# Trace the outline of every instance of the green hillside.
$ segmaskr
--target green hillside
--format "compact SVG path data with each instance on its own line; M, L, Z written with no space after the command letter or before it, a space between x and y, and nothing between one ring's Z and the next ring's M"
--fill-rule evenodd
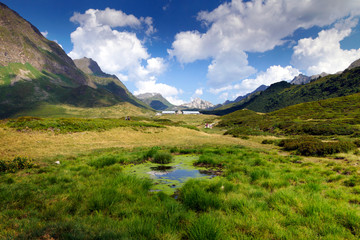
M148 105L152 108L156 110L164 110L173 108L174 106L164 98L161 94L145 93L146 94L141 94L137 96L139 99Z
M116 77L102 72L98 66L96 74L91 74L78 68L72 60L57 43L50 41L43 36L37 28L0 2L0 51L4 53L0 57L0 119L18 115L22 112L29 112L44 105L52 105L63 104L75 107L88 108L114 106L120 103L128 102L139 108L150 109L147 105L136 99Z
M65 76L53 74L44 70L40 71L29 64L12 63L5 67L0 65L0 118L10 117L24 111L37 108L45 103L54 105L59 104L65 104L77 107L87 108L102 107L109 107L124 102L128 102L138 107L149 109L148 107L129 93L126 88L121 87L121 82L117 83L112 79L93 77L89 78L96 87L91 87L87 85L76 85L72 80Z
M103 72L99 66L96 61L95 61L90 58L83 58L74 60L75 65L83 72L85 73L88 78L91 82L92 86L100 91L106 90L107 91L114 95L118 102L128 102L138 107L150 109L147 105L135 97L133 95L126 87L115 75L111 75Z
M235 104L229 106L228 108L224 107L221 109L216 109L210 112L211 114L224 115L244 108L258 112L264 112L262 113L271 112L289 106L301 103L326 99L344 96L360 92L360 68L359 67L349 70L345 70L342 74L336 75L330 75L316 80L304 85L292 85L286 82L281 82L273 84L267 89L257 95L253 96L249 99L245 99Z
M119 102L128 102L138 107L150 109L148 106L138 99L132 95L132 94L119 79L112 77L98 77L93 75L88 77L94 82L98 89L102 89L107 91L113 94Z
M219 126L224 127L228 129L228 134L239 135L257 135L276 134L297 135L302 134L323 136L342 135L357 136L360 132L359 123L360 125L360 93L352 95L311 102L291 106L266 114L260 114L250 110L240 110L227 115L223 116Z

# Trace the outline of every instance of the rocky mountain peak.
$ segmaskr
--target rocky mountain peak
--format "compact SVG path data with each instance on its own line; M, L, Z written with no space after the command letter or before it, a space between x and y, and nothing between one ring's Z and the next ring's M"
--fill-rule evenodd
M326 76L330 74L324 72L323 73L310 76L311 77L301 74L300 74L293 79L290 83L296 85L301 85L306 84L310 82L319 78L325 77Z
M87 78L82 72L78 70L72 60L58 44L45 38L36 27L24 19L17 13L9 8L4 4L0 2L0 65L6 66L10 63L28 63L40 71L45 70L52 73L65 75L74 80L77 84L82 85L87 84Z
M159 93L144 93L142 94L136 95L137 98L142 99L146 99L154 97L161 97L163 96Z
M174 106L169 102L159 93L143 93L135 96L142 101L147 104L151 107L156 110L164 110L173 108Z
M215 106L211 103L207 101L203 100L199 98L195 98L192 102L181 105L181 107L191 108L198 109L208 109L213 107Z
M346 69L349 70L350 70L357 67L360 67L360 59L359 59L355 61Z
M302 85L310 82L311 80L311 78L305 75L301 74L300 74L294 78L290 83L296 85Z
M84 73L97 76L104 77L111 77L112 75L104 73L102 70L99 66L97 62L90 58L84 57L85 58L77 59L73 60L77 68L78 68L84 72Z

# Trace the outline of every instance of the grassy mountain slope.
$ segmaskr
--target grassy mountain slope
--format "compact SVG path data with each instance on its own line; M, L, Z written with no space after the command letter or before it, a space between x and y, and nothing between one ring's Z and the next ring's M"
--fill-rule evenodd
M246 99L226 109L216 109L210 113L212 114L223 115L233 112L237 110L246 108L258 112L271 112L289 106L301 103L326 99L349 95L360 92L360 68L358 67L350 70L346 70L342 74L336 75L330 75L304 85L292 85L286 82L281 82L273 84L267 89L259 94L254 96L249 99Z
M0 118L8 117L20 111L34 107L45 102L53 104L69 104L80 107L91 107L110 106L118 103L119 101L115 95L104 89L96 89L87 85L78 85L71 79L64 75L56 75L45 70L40 71L28 63L24 64L16 63L12 63L5 67L0 67Z
M148 106L134 96L118 78L114 75L104 73L95 61L89 58L78 59L74 60L75 65L87 75L93 85L100 91L105 90L113 94L116 99L120 102L128 102L136 106L144 108L149 108Z
M77 107L72 105L62 104L56 104L42 103L32 107L18 112L11 116L11 117L15 118L23 116L28 116L41 117L48 118L46 117L59 118L69 117L84 118L122 118L125 116L139 116L150 117L154 115L153 111L144 108L140 108L128 102L117 103L117 104L106 107L94 107L90 108L82 107Z
M359 123L360 125L360 93L351 95L312 102L303 103L291 106L266 114L260 114L250 110L239 110L227 115L223 116L219 125L229 129L229 134L238 135L247 134L251 135L276 134L295 134L324 135L348 135L357 136L360 132Z
M0 118L12 117L15 114L40 107L45 104L55 105L58 104L64 104L86 108L113 106L120 103L128 102L138 107L144 108L148 108L146 105L134 97L116 77L106 74L101 71L102 75L94 75L86 74L78 68L57 43L50 41L43 37L39 30L5 5L0 2Z
M174 106L169 102L160 94L144 93L146 94L141 94L137 96L140 100L147 104L151 107L156 110L164 110L173 108Z
M44 70L59 75L64 75L71 79L75 83L79 85L89 84L86 77L75 65L71 59L58 44L45 38L38 29L4 4L0 3L0 65L6 66L10 63L28 63L40 71Z

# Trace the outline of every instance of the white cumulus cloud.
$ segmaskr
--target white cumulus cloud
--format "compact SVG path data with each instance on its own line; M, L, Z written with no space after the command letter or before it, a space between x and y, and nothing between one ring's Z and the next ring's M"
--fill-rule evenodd
M231 96L233 99L239 96L242 96L254 91L257 88L262 85L268 86L274 83L282 81L288 81L288 82L292 80L301 73L299 70L291 66L282 67L277 65L275 65L268 68L265 72L261 72L257 74L256 78L252 79L246 79L237 84L230 85L220 88L210 88L210 92L214 94L221 94L220 98L223 98L225 96Z
M307 75L315 75L324 72L332 74L345 69L354 61L360 58L360 49L342 50L340 42L351 34L352 30L357 24L357 20L348 20L337 24L336 23L335 27L328 30L324 30L319 33L317 38L306 38L299 40L297 45L294 48L294 52L292 58L292 64L298 68L306 71Z
M120 10L111 9L107 7L105 10L89 9L83 14L76 12L70 19L71 22L79 23L81 27L95 27L101 25L107 25L111 27L141 27L141 21L133 15L128 15Z
M154 80L149 80L151 81L140 81L136 82L136 85L138 89L134 92L135 94L136 95L144 93L161 93L165 98L177 95L181 92L176 88L162 83L158 83Z
M259 73L255 79L246 79L243 81L241 83L242 92L244 93L253 91L258 87L262 85L264 85L268 86L274 83L282 81L290 81L294 79L294 77L298 76L301 72L297 69L291 66L282 67L277 65L276 65L269 67L266 71L266 72Z
M212 11L203 11L198 14L197 19L203 23L206 28L206 32L192 31L180 32L175 36L175 40L172 44L172 48L168 50L169 55L176 58L182 64L190 63L198 60L211 59L212 61L208 68L208 80L209 85L217 88L228 85L248 77L255 72L255 69L248 64L246 52L263 52L271 50L278 46L282 46L286 41L283 39L292 35L297 29L301 28L308 29L314 26L324 27L332 24L337 20L358 15L360 12L360 1L348 0L308 0L304 1L294 0L255 0L244 2L241 0L234 0L222 4Z
M248 65L247 56L244 51L237 52L235 49L234 51L224 52L218 54L211 63L208 67L208 75L207 73L208 83L212 86L222 86L227 83L231 83L247 77L256 72L254 68Z
M73 44L73 48L69 55L71 58L76 59L84 57L88 57L93 59L97 62L104 72L117 75L121 81L134 81L135 85L138 89L135 93L137 94L147 92L157 92L169 97L176 98L182 91L164 83L157 83L157 77L167 69L166 61L162 58L158 57L151 57L143 43L132 30L137 31L142 31L146 35L152 35L156 30L153 25L153 21L151 17L142 17L138 18L133 15L129 15L119 10L107 8L103 10L88 9L84 14L76 13L71 17L71 21L80 25L75 31L71 33L71 40Z
M201 88L197 89L196 88L195 95L199 96L203 95L203 89Z

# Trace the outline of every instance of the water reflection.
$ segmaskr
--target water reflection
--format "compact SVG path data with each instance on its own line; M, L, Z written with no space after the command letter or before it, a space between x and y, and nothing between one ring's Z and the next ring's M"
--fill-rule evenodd
M176 169L175 167L163 166L158 166L156 167L152 167L149 169L153 170L147 173L151 175L157 179L164 179L175 180L180 182L184 182L187 178L197 178L206 176L213 177L216 175L213 172L209 171L199 170L195 169L191 170L187 169Z
M153 171L166 172L172 169L175 169L175 167L171 166L167 166L159 165L161 166L151 167L149 168Z

